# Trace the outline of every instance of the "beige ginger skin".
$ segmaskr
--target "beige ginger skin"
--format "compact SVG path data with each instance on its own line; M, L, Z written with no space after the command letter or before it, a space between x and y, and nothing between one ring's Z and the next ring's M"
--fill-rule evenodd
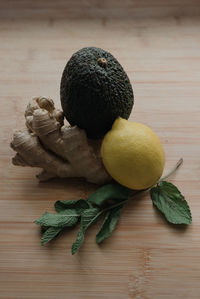
M14 165L38 167L44 170L37 176L40 181L45 181L55 177L67 178L72 177L83 177L89 182L99 184L103 184L111 180L102 163L99 151L100 143L88 140L85 131L76 126L70 127L64 124L64 119L62 111L55 108L53 100L45 97L34 97L28 104L25 113L26 125L27 129L15 131L13 137L11 144L11 147L18 153L13 157L12 161Z

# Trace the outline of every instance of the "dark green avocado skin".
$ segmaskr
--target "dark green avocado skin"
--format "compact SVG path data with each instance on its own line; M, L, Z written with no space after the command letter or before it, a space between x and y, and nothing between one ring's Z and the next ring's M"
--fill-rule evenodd
M80 50L73 54L73 55L68 62L62 74L60 90L61 103L64 114L71 126L76 125L86 131L89 138L102 138L108 130L110 130L115 119L119 116L126 119L130 116L134 101L133 90L127 75L119 63L110 53L95 47L88 47ZM104 66L98 63L98 58L105 58L108 62Z

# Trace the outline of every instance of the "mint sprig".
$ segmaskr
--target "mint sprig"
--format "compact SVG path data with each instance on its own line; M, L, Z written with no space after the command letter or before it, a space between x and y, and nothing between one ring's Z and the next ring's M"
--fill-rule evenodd
M118 184L116 182L105 185L97 190L86 199L56 201L55 206L56 213L51 213L47 212L35 221L35 223L41 225L43 232L41 243L43 245L55 238L67 227L73 227L80 222L80 227L75 241L72 246L72 254L76 253L84 242L85 236L87 229L102 216L105 215L101 226L96 236L96 242L99 244L111 235L115 228L125 205L131 197L148 190L150 191L151 198L154 205L165 217L170 223L177 224L191 224L192 218L190 209L184 197L175 185L164 180L176 171L183 161L181 158L169 174L159 180L156 185L148 189L136 191L135 193L131 190Z

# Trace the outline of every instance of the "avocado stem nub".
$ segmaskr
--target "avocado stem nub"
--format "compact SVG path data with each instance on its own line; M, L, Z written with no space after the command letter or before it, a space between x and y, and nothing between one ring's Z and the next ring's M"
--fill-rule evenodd
M100 66L104 68L107 66L107 60L104 58L102 57L97 60L97 61Z

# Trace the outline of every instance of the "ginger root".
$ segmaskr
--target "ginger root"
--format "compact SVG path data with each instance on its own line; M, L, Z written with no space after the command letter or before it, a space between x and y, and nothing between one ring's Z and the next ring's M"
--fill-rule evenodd
M102 163L99 149L100 145L92 141L88 140L85 131L76 126L70 127L64 124L64 119L62 111L55 109L53 99L42 97L36 97L31 100L27 106L25 113L26 125L26 129L14 132L13 139L11 143L11 146L17 153L12 160L14 165L39 167L44 170L37 176L40 181L45 181L55 177L67 178L70 177L83 177L89 182L100 184L106 183L111 180Z

